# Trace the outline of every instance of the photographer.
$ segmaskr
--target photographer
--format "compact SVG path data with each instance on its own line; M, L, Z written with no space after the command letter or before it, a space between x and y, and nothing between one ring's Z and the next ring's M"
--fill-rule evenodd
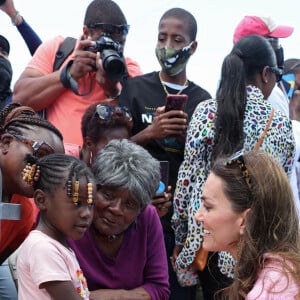
M58 71L53 71L53 66L55 59L56 53L65 38L59 36L46 42L41 45L15 84L13 100L29 106L38 111L46 109L47 119L57 127L63 134L66 152L72 155L79 156L79 148L82 143L80 127L81 118L87 107L93 103L108 99L113 101L118 97L123 81L127 76L131 77L142 74L137 63L127 58L123 58L123 50L129 28L125 17L119 6L111 0L94 0L88 6L85 15L82 36L77 40L74 50L64 62Z

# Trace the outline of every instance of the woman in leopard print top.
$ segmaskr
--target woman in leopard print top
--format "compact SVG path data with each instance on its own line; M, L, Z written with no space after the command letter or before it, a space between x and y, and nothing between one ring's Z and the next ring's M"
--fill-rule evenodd
M216 98L201 102L195 110L188 129L185 147L185 158L180 167L174 199L174 213L172 219L173 228L175 232L176 244L174 251L175 266L177 270L189 267L195 258L196 251L200 248L202 241L202 226L196 222L194 216L201 204L201 194L204 183L209 173L213 160L220 154L231 154L243 148L247 151L253 149L259 138L262 134L270 117L272 107L266 100L280 76L280 70L276 66L276 57L270 44L262 37L253 35L242 38L233 48L230 54L225 57L222 67L221 79ZM290 120L279 111L275 110L272 121L260 149L268 153L281 163L287 174L291 173L294 157L294 139ZM219 270L228 277L232 277L235 262L229 253L221 252L219 256Z

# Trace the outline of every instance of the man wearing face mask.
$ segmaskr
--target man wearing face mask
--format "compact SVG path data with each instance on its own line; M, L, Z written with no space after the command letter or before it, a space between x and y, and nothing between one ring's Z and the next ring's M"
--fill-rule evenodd
M10 87L12 79L12 69L10 61L9 62L8 57L10 50L10 45L8 41L4 36L0 35L0 111L7 104L11 102L12 96L12 92Z
M186 72L186 66L190 58L197 48L196 36L197 30L197 24L193 14L181 8L172 8L164 13L159 22L157 44L155 52L161 67L160 72L156 71L129 79L123 87L119 100L119 105L125 105L130 109L133 120L133 135L131 140L141 145L149 151L157 160L169 162L169 183L172 194L175 188L179 166L183 160L185 136L188 123L197 104L202 101L211 98L210 94L205 90L188 79ZM180 287L177 281L176 276L169 261L169 271L171 295L169 299L194 299L192 288L188 287ZM163 226L168 257L171 257L175 243L174 233L171 227L172 206L160 220ZM173 110L165 112L165 103L167 94L186 94L188 98L184 111L180 110Z

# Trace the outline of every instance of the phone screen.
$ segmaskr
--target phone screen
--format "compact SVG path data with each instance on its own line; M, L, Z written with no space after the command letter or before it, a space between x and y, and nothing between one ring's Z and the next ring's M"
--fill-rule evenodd
M160 173L161 175L159 188L157 189L156 194L162 193L166 191L167 191L169 175L169 161L160 161Z
M182 94L178 95L174 94L170 94L166 96L165 112L172 110L180 110L184 111L188 97L186 94Z

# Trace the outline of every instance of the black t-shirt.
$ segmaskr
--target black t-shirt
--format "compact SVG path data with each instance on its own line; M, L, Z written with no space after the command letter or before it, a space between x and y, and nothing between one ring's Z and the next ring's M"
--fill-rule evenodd
M165 105L166 95L159 78L158 72L154 72L143 75L134 77L127 80L123 87L119 100L119 105L128 107L132 115L133 121L133 129L132 134L134 135L145 129L150 124L151 124L157 108ZM173 194L176 185L178 170L183 159L184 151L184 143L180 143L176 138L166 138L165 139L153 140L143 147L151 153L151 155L160 161L166 160L170 162L169 175L169 185L171 185ZM185 109L190 121L190 119L197 105L202 101L211 98L211 95L204 89L190 81L188 87L183 90L182 93L188 95L188 100ZM168 231L171 230L170 225L170 219L173 212L170 208L168 214L162 218L163 229ZM170 94L175 94L179 91L167 88Z

